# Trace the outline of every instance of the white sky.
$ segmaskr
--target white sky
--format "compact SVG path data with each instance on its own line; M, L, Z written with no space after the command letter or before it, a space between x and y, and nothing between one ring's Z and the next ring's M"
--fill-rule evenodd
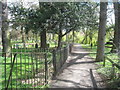
M80 2L101 2L99 1L104 2L110 1L108 2L113 2L113 0L6 0L9 2L24 1L27 2L25 1L30 2L40 1L43 2L51 2L49 1L56 2L64 2L68 1L69 2L71 1L75 2L73 1ZM120 1L120 0L114 0L114 2Z

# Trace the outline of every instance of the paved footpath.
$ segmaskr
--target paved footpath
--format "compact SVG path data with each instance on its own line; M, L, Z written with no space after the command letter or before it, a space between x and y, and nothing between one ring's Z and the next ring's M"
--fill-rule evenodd
M78 44L74 44L73 48L72 49L72 53L68 58L68 59L61 69L59 74L52 81L50 86L52 87L50 88L103 88L105 87L105 83L104 85L103 81L100 76L96 71L97 65L95 63L94 59L92 59L89 55L88 57L88 52L84 49Z

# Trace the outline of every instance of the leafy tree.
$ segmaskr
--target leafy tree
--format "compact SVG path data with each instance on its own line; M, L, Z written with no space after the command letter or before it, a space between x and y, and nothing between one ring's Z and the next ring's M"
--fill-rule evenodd
M14 29L19 30L21 30L22 40L23 44L24 42L24 48L25 46L25 28L27 20L26 15L27 17L27 9L25 7L24 8L22 4L15 3L17 4L12 4L9 6L9 10L11 17L9 22L11 23L11 27Z
M28 18L29 16L29 21L27 26L32 26L31 29L36 31L34 32L40 32L41 40L41 47L45 47L46 45L45 46L46 40L46 31L49 32L55 33L58 34L59 38L58 43L58 47L61 47L61 41L63 36L64 36L72 30L79 26L78 19L79 21L77 14L76 15L77 11L75 10L77 10L74 4L72 3L39 3L40 6L38 7L41 7L35 10L36 9L30 9L29 15ZM32 18L33 16L34 18L34 19ZM64 31L65 33L62 32Z
M57 34L58 34L58 48L62 47L61 46L62 37L63 37L68 33L73 30L77 30L79 27L79 22L80 24L79 20L80 21L78 13L78 8L76 3L54 3L55 6L57 10L57 12L51 17L50 22L51 26L51 30Z
M98 17L97 16L94 11L95 11L95 10L97 6L98 5L94 3L90 4L92 3L56 3L56 9L60 12L58 12L52 16L51 21L50 19L51 23L51 26L53 31L58 34L58 48L61 47L61 43L62 37L63 37L68 33L72 31L74 31L72 32L80 30L80 28L85 27L83 28L89 27L89 29L93 29L94 26L94 30L96 26L97 28L97 22L96 22ZM92 13L92 17L91 15Z
M24 28L26 33L32 30L35 33L40 33L41 45L42 48L46 48L46 34L47 32L50 33L58 34L58 48L60 48L62 46L61 43L63 37L70 32L74 30L79 30L80 27L84 27L84 26L88 28L89 26L89 29L93 29L94 26L94 30L97 25L96 21L97 17L97 16L94 11L96 9L97 5L98 4L82 3L70 3L66 2L58 3L52 2L54 3L42 3L40 2L38 7L33 8L31 7L23 11L24 10L20 10L17 12L21 12L23 13L22 16L25 17L25 19L21 19L24 21L19 20L23 25L24 23ZM24 16L24 12L25 12L25 16ZM92 18L90 17L93 16ZM24 22L25 20L25 24Z
M53 4L51 3L43 3L39 2L39 8L33 9L34 8L29 8L28 10L28 14L27 18L28 20L26 24L26 28L25 26L26 30L26 32L27 32L31 30L33 30L34 33L40 33L39 36L40 34L41 44L41 48L46 48L47 47L46 44L46 32L47 32L49 28L48 23L48 21L53 14L55 13L55 9Z

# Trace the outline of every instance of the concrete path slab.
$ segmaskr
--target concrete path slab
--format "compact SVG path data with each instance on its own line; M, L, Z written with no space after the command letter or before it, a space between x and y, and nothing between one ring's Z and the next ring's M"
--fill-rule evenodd
M60 74L55 77L53 81L52 79L51 85L50 83L51 88L104 88L105 86L105 85L102 80L98 73L96 71L97 65L96 65L94 60L89 56L88 55L89 52L88 52L84 49L79 44L75 44L72 49L72 53L68 58L68 59L60 71Z

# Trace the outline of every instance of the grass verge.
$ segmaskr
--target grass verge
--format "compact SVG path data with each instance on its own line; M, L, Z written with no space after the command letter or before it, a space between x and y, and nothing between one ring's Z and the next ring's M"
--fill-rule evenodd
M112 64L110 61L106 60L105 63L106 63L104 67L103 64L103 62L99 62L95 63L100 67L98 67L97 72L105 76L105 78L109 79L107 81L107 83L108 87L113 88L120 88L120 70L116 68L115 69L115 77L114 78L110 78L114 76L111 75L113 75L113 71ZM111 48L105 48L105 56L106 56L116 63L119 64L118 61L119 63L118 54L114 53L110 53ZM91 46L88 44L84 45L86 44L82 44L82 47L91 52L92 53L88 55L94 59L96 58L96 54L97 46L93 46L91 49Z

